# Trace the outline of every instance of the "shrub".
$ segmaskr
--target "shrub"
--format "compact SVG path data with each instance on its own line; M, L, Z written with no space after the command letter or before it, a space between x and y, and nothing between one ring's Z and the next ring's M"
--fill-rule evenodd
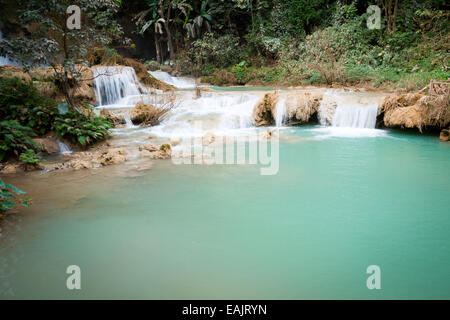
M0 79L0 118L7 120L16 120L22 125L33 129L40 134L44 134L52 129L53 121L58 112L57 108L53 100L41 97L32 85L19 78L10 78L8 79Z
M55 129L59 136L69 139L74 143L78 143L83 146L86 146L105 139L110 135L108 129L112 128L113 126L112 122L103 116L87 116L77 111L69 110L66 114L57 116L55 119Z
M34 152L36 150L37 144L30 139L36 135L31 128L23 126L15 120L0 121L0 161L7 159L12 156L18 157L22 154L30 150Z
M151 71L155 71L159 70L161 66L160 65L157 61L153 60L149 60L151 61L146 61L144 64L147 69L147 70Z
M24 152L20 154L19 159L22 162L26 164L30 164L35 165L39 164L41 160L34 150L30 149L29 149Z

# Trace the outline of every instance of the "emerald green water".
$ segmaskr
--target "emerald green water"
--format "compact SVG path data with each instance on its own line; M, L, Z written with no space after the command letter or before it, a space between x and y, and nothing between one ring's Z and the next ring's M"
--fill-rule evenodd
M32 209L20 212L4 226L0 258L1 299L40 298L213 299L385 299L450 298L450 196L450 144L441 142L435 137L380 131L369 137L339 137L317 127L287 129L283 132L295 138L280 144L280 170L276 176L260 176L258 166L223 166L175 165L168 161L156 162L152 170L138 173L121 166L69 174L34 175L32 179L10 181L29 191L36 200ZM70 265L80 265L82 290L66 290L66 268ZM380 265L382 290L368 290L366 268L370 265Z

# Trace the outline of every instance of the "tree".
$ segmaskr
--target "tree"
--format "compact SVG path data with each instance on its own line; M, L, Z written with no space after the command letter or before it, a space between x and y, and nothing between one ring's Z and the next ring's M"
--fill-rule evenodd
M382 3L386 18L387 28L387 32L390 34L394 33L396 28L396 24L398 5L398 0L382 0Z
M120 5L120 0L78 0L74 1L64 0L28 0L22 2L18 10L18 16L22 25L27 26L30 32L26 37L10 40L5 40L0 43L0 54L6 54L21 62L26 70L38 66L51 66L54 71L54 81L64 95L67 102L70 106L74 106L75 102L73 98L82 79L87 80L83 76L84 68L88 65L86 57L90 48L97 46L104 46L111 44L112 40L123 36L122 28L115 21L114 16ZM80 21L79 27L72 27L68 21L73 13L68 8L74 5L81 10L79 17L74 17Z

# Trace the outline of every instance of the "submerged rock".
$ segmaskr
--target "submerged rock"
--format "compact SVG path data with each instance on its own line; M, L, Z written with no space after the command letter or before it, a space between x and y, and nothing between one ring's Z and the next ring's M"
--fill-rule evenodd
M126 156L127 154L125 150L121 148L112 148L102 153L98 159L100 163L104 166L123 163L128 160Z
M164 144L159 147L153 144L150 143L139 147L139 149L141 157L155 159L170 159L172 155L172 153L171 146L168 144Z
M157 145L150 143L147 144L139 146L139 151L143 151L154 152L159 150L159 147Z
M440 133L440 140L442 141L446 141L444 142L450 141L450 129L443 129Z

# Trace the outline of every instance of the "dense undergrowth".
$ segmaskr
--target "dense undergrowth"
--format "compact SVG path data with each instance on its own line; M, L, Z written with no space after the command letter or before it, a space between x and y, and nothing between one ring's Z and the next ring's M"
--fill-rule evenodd
M86 146L109 137L108 129L114 125L104 117L94 115L88 106L71 108L66 104L58 104L52 99L40 96L32 84L18 78L0 78L0 129L0 161L15 159L27 164L37 164L41 161L38 152L40 146L31 139L55 131L60 137L82 146Z
M384 28L371 30L367 28L367 14L358 15L354 4L337 6L329 25L320 27L308 35L275 37L261 36L261 32L248 33L244 40L234 35L222 35L207 33L201 38L193 41L187 49L178 54L175 64L176 69L184 73L200 76L202 81L218 85L267 84L292 85L314 84L343 85L366 84L377 87L412 90L424 87L431 80L446 80L450 77L449 52L449 32L448 12L435 10L410 10L410 18L399 21L396 32L388 33Z

